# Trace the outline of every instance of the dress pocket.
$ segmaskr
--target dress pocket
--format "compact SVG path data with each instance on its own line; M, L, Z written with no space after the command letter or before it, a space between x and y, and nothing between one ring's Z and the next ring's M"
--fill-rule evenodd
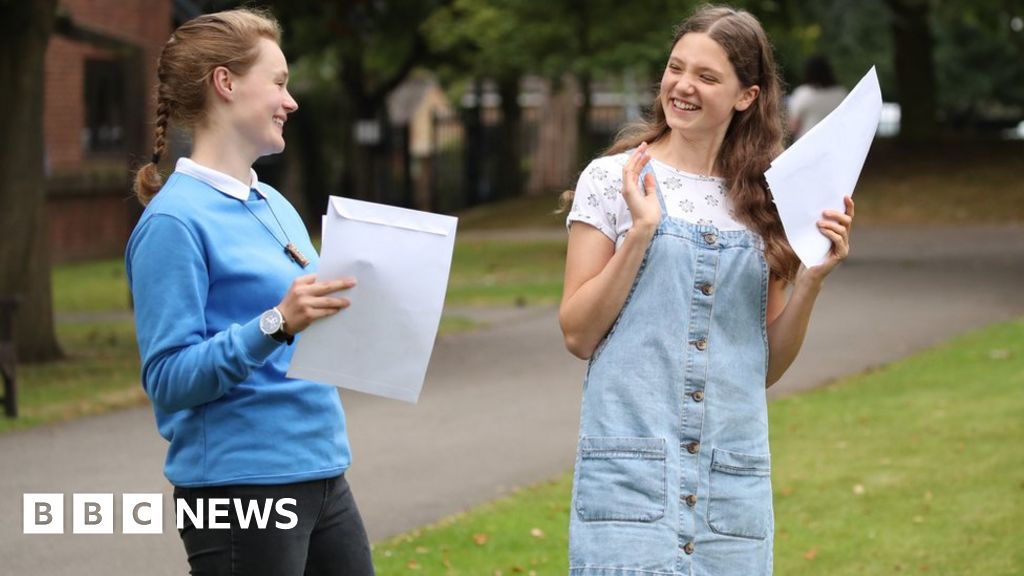
M584 437L580 439L574 505L579 518L585 522L608 521L655 522L664 516L666 501L666 441L660 438Z
M717 449L713 450L709 484L708 523L711 529L719 534L754 539L764 539L768 536L771 503L770 460L769 455L753 455Z

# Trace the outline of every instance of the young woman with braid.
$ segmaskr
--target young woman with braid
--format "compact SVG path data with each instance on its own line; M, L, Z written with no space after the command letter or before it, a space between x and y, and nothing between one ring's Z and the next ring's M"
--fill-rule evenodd
M310 575L360 576L373 574L368 538L344 475L351 461L344 415L336 388L285 377L294 338L314 321L345 309L349 301L334 294L354 286L354 279L316 283L317 254L297 213L279 192L258 180L251 166L257 158L284 150L283 125L298 106L287 90L288 65L279 47L280 28L269 15L247 9L200 16L177 29L164 47L158 65L158 103L153 161L137 172L135 188L145 210L127 245L126 264L134 301L143 385L151 400L160 434L170 442L164 473L174 486L174 496L206 522L185 515L180 533L193 574ZM172 175L163 183L157 170L170 122L192 132L192 156L179 160ZM211 499L227 499L225 518L210 514Z
M812 309L825 277L848 255L854 205L847 197L845 213L824 211L817 227L834 245L823 265L803 269L786 240L762 173L781 150L783 134L779 84L770 44L759 22L748 12L704 6L677 29L649 122L620 136L606 155L593 161L580 176L569 217L570 230L560 322L571 353L590 362L584 387L570 524L570 573L575 576L768 575L772 570L773 523L765 388L780 379L800 349Z

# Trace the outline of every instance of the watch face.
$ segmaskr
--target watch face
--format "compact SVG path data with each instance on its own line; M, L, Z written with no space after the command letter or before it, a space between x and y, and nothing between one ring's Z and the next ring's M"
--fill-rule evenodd
M267 335L272 335L279 331L283 323L283 319L280 313L274 308L263 313L260 318L260 328L263 333Z

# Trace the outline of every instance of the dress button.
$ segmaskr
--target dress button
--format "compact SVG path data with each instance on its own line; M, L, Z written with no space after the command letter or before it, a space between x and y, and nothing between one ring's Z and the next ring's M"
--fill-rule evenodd
M702 285L700 289L703 294L707 296L710 296L714 291L714 287L709 283L705 283L707 284Z
M704 395L703 391L699 390L697 390L691 394L692 399L696 402L700 402L704 399Z
M707 343L706 339L701 339L697 340L694 344L697 349L701 351L703 351L707 349Z
M692 494L687 496L686 495L685 502L691 508L695 506L697 502L697 497Z
M707 244L712 245L710 244L714 244L717 240L717 235L713 233L705 233L704 235L703 233L703 238Z
M683 547L683 551L688 555L692 555L694 552L694 544L691 542L687 542Z
M700 444L697 442L692 442L686 445L687 451L691 454L696 454L700 448Z

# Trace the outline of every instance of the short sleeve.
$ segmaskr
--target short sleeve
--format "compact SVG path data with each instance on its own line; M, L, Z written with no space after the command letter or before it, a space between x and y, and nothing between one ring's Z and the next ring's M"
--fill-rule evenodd
M591 162L581 174L577 182L573 203L566 221L567 228L577 221L588 224L598 229L615 243L618 237L619 212L618 203L621 197L621 173L600 159Z
M788 102L788 111L791 118L804 122L808 119L805 117L808 112L809 103L814 96L811 88L803 84L795 89Z

